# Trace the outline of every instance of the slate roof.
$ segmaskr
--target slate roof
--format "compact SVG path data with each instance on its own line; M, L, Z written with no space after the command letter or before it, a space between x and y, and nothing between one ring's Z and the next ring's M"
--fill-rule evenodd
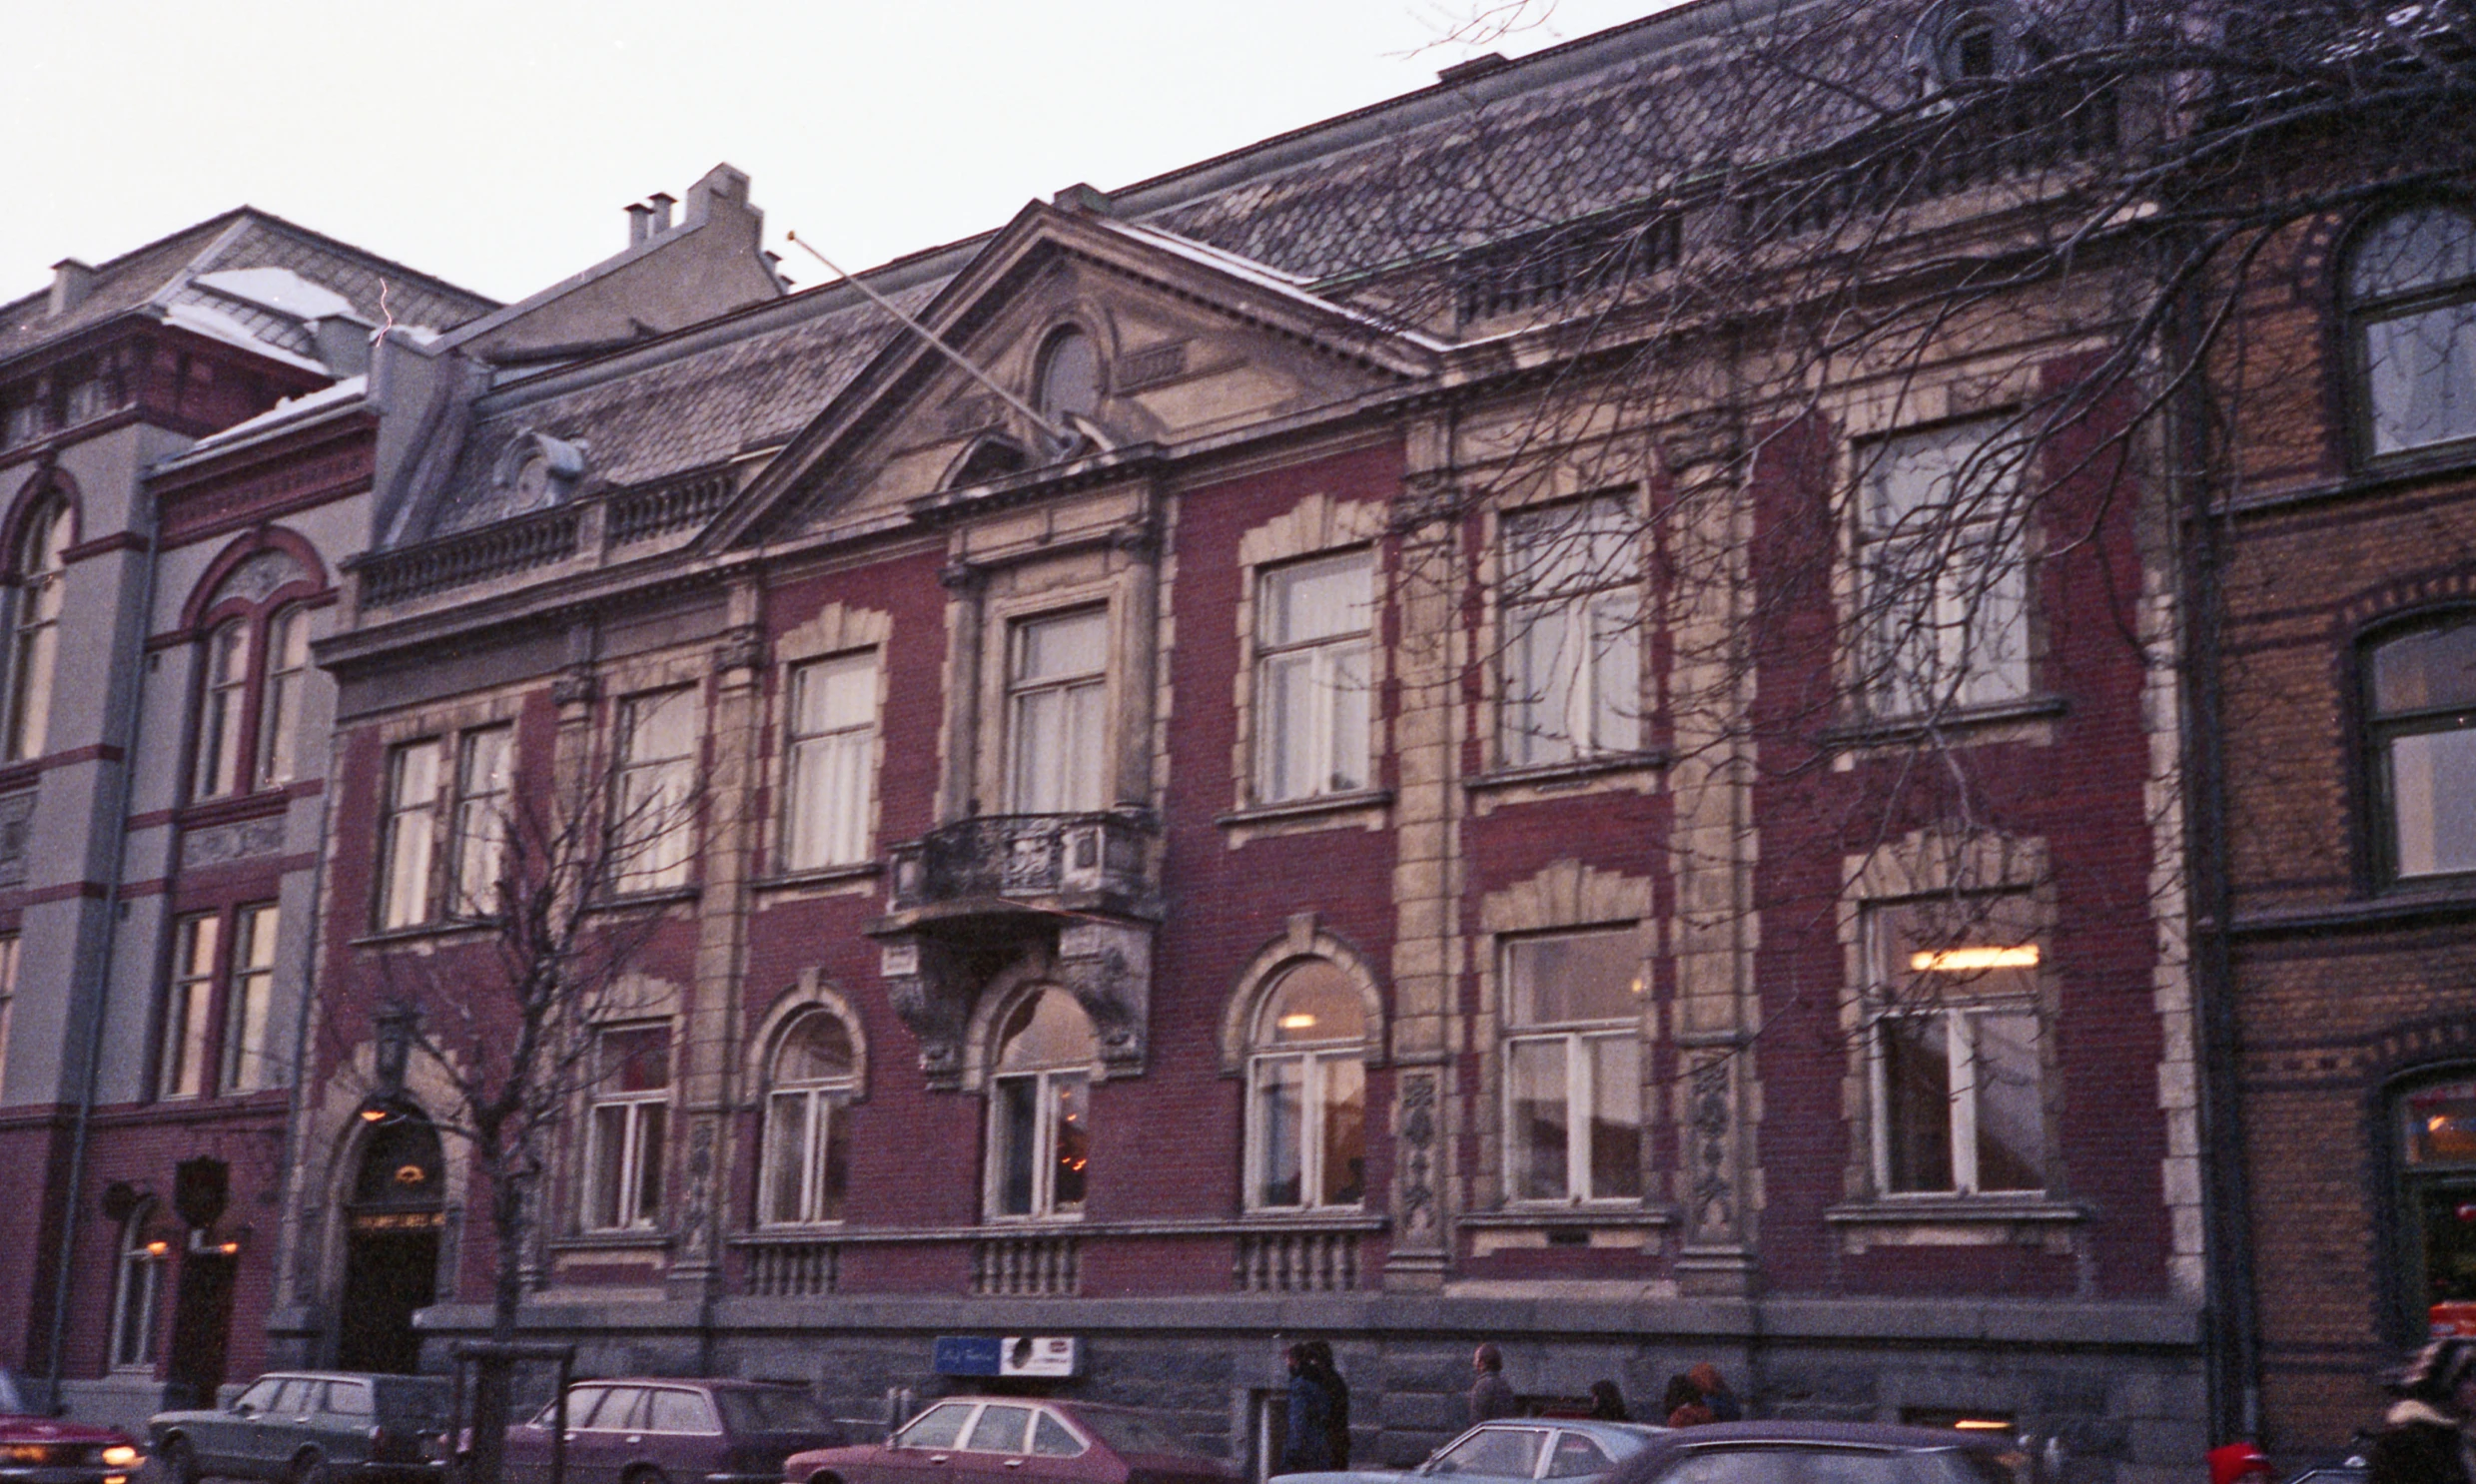
M0 362L25 355L149 304L204 303L227 309L230 302L189 288L198 275L230 269L285 268L340 292L366 320L383 325L380 284L385 279L387 303L397 323L448 328L494 308L494 302L245 206L198 224L99 265L85 300L64 316L48 316L49 289L0 306Z

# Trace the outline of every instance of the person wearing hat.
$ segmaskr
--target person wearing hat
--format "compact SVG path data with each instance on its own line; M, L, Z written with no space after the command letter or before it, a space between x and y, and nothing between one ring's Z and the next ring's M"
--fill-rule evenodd
M2476 1337L2448 1337L2430 1342L2392 1385L2401 1399L2390 1408L2368 1454L2367 1484L2476 1484L2476 1466L2466 1428L2470 1418L2476 1418Z

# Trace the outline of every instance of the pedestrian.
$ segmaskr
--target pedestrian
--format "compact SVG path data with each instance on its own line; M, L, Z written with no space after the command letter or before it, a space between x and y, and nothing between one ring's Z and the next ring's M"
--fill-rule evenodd
M1339 1373L1329 1343L1319 1339L1304 1342L1305 1360L1312 1375L1325 1390L1327 1449L1332 1470L1346 1470L1350 1461L1349 1396L1347 1384Z
M1591 1403L1587 1416L1593 1420L1624 1422L1632 1420L1619 1387L1612 1379L1600 1379L1592 1383L1589 1388Z
M1661 1414L1667 1427L1678 1428L1710 1423L1715 1420L1713 1412L1704 1401L1703 1392L1688 1374L1678 1374L1671 1377L1661 1402Z
M2391 1386L2400 1398L2389 1410L2368 1454L2367 1484L2469 1484L2476 1471L2471 1468L2468 1424L2476 1415L2476 1339L2455 1335L2430 1342Z
M1721 1373L1713 1363L1704 1362L1696 1365L1686 1374L1700 1391L1703 1404L1710 1410L1713 1420L1723 1422L1743 1421L1744 1413L1741 1403L1728 1388Z
M1329 1396L1322 1382L1313 1374L1304 1343L1290 1345L1284 1356L1288 1374L1286 1393L1287 1410L1284 1442L1276 1472L1283 1474L1323 1471L1333 1467L1329 1444Z
M1520 1411L1519 1399L1502 1375L1502 1357L1499 1348L1492 1342L1483 1342L1475 1348L1472 1364L1475 1380L1468 1394L1468 1411L1473 1424L1497 1418L1518 1415Z

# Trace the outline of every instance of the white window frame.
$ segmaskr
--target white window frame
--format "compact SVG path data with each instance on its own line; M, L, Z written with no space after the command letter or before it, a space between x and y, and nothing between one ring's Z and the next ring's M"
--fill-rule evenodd
M183 915L174 920L173 956L164 1001L162 1053L158 1070L157 1096L164 1100L196 1098L211 1093L210 1040L214 1024L215 992L220 973L222 914L216 910Z
M596 1029L595 1082L587 1093L585 1124L587 1132L580 1223L590 1231L643 1230L659 1225L669 1172L664 1162L670 1122L668 1115L676 1080L672 1065L677 1043L667 1022L613 1024ZM600 1057L608 1038L658 1031L663 1034L661 1087L635 1091L615 1091L602 1085L610 1073ZM605 1160L606 1124L616 1122L622 1142L615 1160ZM652 1161L650 1192L646 1188L648 1158ZM612 1185L604 1186L604 1169L611 1170Z
M269 1051L276 961L281 929L280 905L272 901L241 906L233 913L232 963L226 991L221 1086L225 1093L249 1093L280 1086Z
M613 890L621 895L675 889L688 885L695 844L694 820L690 817L701 730L696 687L688 685L638 693L621 699L616 720L618 747L612 825L618 836L613 856ZM651 721L668 707L685 707L683 751L655 754L645 752Z
M417 927L435 920L434 861L438 816L446 791L441 773L445 755L443 738L431 737L396 744L388 750L385 769L379 881L374 916L381 931ZM414 759L426 753L426 786L413 776Z
M827 1167L834 1138L845 1131L842 1126L849 1105L859 1096L859 1078L856 1065L859 1041L846 1021L842 1026L856 1062L853 1073L844 1077L780 1081L770 1075L767 1079L763 1129L759 1151L759 1224L765 1226L802 1226L837 1223L843 1218L824 1212ZM786 1105L798 1109L800 1189L794 1201L795 1215L779 1216L776 1147L784 1132L779 1117ZM772 1064L777 1068L793 1034L813 1016L842 1020L833 1010L820 1006L801 1010L778 1033Z
M1260 803L1277 803L1363 790L1372 782L1373 629L1376 616L1374 552L1360 548L1313 556L1262 569L1256 574L1255 695L1255 798ZM1296 578L1354 567L1363 585L1360 626L1292 641L1277 641L1285 617L1281 604ZM1279 723L1285 714L1275 700L1279 672L1295 664L1305 666L1309 715L1289 722L1307 729L1306 780L1284 787L1278 771L1288 737ZM1355 688L1355 710L1342 703Z
M1506 768L1546 767L1641 751L1647 722L1643 700L1641 636L1645 625L1640 526L1630 495L1605 494L1506 512L1499 521L1498 757ZM1530 661L1532 638L1545 635L1554 641L1544 676ZM1537 570L1571 564L1579 567L1560 580ZM1561 689L1562 717L1541 719ZM1547 583L1538 593L1525 590L1534 579Z
M992 1077L989 1190L991 1221L1016 1222L1082 1219L1084 1202L1062 1207L1055 1187L1059 1137L1058 1089L1071 1084L1084 1088L1084 1105L1090 1109L1090 1092L1096 1079L1084 1068L1053 1068ZM1006 1122L1007 1111L1000 1089L1027 1084L1031 1086L1033 1122L1028 1138L1032 1154L1028 1211L1004 1210L1004 1157L1012 1146Z
M1639 1165L1652 1137L1648 1108L1641 1091L1641 1071L1646 1052L1640 1013L1616 1019L1516 1024L1513 1013L1519 997L1514 968L1522 945L1557 939L1605 936L1622 938L1638 947L1638 929L1630 925L1603 925L1524 934L1499 940L1498 954L1503 1014L1500 1052L1503 1181L1506 1204L1530 1207L1638 1205L1643 1198L1645 1177ZM1521 1048L1553 1044L1562 1048L1565 1077L1565 1175L1562 1195L1529 1195L1518 1192L1516 1172L1527 1167L1516 1111L1515 1057ZM1635 1066L1634 1109L1637 1144L1636 1191L1602 1195L1593 1186L1592 1116L1597 1107L1597 1047L1602 1044L1630 1044Z
M1886 912L1911 904L1893 901L1867 904L1865 953L1874 979L1867 1022L1866 1047L1871 1137L1870 1162L1876 1192L1886 1199L1987 1198L2022 1199L2044 1196L2048 1185L1987 1191L1980 1188L1978 1067L1979 1021L1994 1016L2027 1018L2032 1024L2038 1076L2035 1103L2040 1114L2039 1160L2045 1179L2051 1181L2054 1152L2045 1123L2047 1020L2036 994L2016 992L1977 994L1960 985L1947 1003L1899 1005ZM1893 1188L1893 1103L1885 1027L1894 1020L1944 1018L1948 1084L1946 1139L1953 1184L1948 1189ZM2033 935L2033 942L2043 945L2045 935Z
M35 518L18 555L19 590L15 602L6 724L6 760L14 762L41 756L45 748L55 683L60 622L65 594L65 554L74 516L67 502L58 500Z
M265 667L258 746L257 777L261 786L281 786L299 777L299 729L303 702L308 683L311 610L306 604L293 603L276 610L266 624L263 646Z
M1265 1021L1290 976L1310 963L1319 963L1348 983L1350 971L1328 958L1319 956L1287 964L1267 979L1256 995L1250 1018L1250 1048L1245 1067L1245 1152L1242 1178L1244 1203L1248 1209L1269 1212L1351 1211L1365 1208L1364 1188L1356 1200L1326 1200L1324 1179L1331 1079L1335 1066L1346 1065L1356 1068L1361 1114L1360 1151L1363 1160L1369 1133L1367 1072L1373 1017L1365 1018L1358 1035L1275 1043ZM1281 1204L1264 1198L1273 1156L1277 1153L1267 1124L1266 1072L1273 1066L1299 1064L1299 1113L1295 1130L1299 1200Z
M788 873L862 864L869 859L871 799L879 709L877 652L870 650L804 661L790 666L785 687L785 759L781 867ZM865 698L865 714L804 732L800 729L809 685L822 685L855 676Z
M245 754L253 649L251 625L246 617L236 617L214 627L202 645L203 674L193 798L203 800L243 793L249 774Z
M1079 814L1096 812L1107 805L1113 730L1110 713L1110 609L1104 606L1025 615L1008 624L1006 776L1007 812L1017 814ZM1095 621L1102 627L1097 668L1036 676L1026 675L1031 636L1042 628ZM1037 703L1055 699L1061 733L1055 739L1044 778L1030 776L1041 759L1031 750L1046 728L1035 726L1030 714ZM1089 718L1081 710L1086 699L1092 702Z
M2028 434L2013 413L1896 432L1861 448L1856 527L1857 600L1863 622L1859 648L1867 707L1874 716L1891 719L2002 705L2032 696L2031 644L2034 574L2026 503L2018 497Z
M156 1208L151 1200L140 1205L124 1223L117 1254L110 1336L110 1367L115 1370L153 1369L160 1354L162 1270L169 1256L169 1243L161 1240L149 1241L144 1234Z
M501 907L496 887L503 870L512 808L512 783L515 766L515 733L511 723L464 728L456 737L447 891L452 915L465 919L494 919ZM497 747L496 769L485 769L484 749Z

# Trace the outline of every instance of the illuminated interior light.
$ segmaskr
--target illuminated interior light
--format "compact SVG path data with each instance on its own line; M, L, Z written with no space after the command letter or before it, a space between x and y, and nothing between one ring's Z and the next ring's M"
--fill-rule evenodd
M1313 1028L1317 1023L1316 1016L1306 1013L1296 1013L1280 1017L1277 1023L1279 1029L1287 1031L1301 1031Z
M2036 944L2011 947L1971 947L1914 953L1909 961L1912 972L1973 972L2007 968L2035 968L2041 963L2041 950Z
M366 1108L361 1111L360 1116L366 1121L375 1122L384 1120L388 1114L384 1110L373 1108Z
M157 1240L148 1243L145 1249L152 1256L162 1256L168 1254L170 1247L169 1241Z
M218 1249L224 1255L237 1255L240 1249L240 1243L236 1240L223 1242Z
M2439 1133L2449 1126L2450 1120L2448 1116L2437 1114L2427 1118L2426 1127L2428 1132Z

